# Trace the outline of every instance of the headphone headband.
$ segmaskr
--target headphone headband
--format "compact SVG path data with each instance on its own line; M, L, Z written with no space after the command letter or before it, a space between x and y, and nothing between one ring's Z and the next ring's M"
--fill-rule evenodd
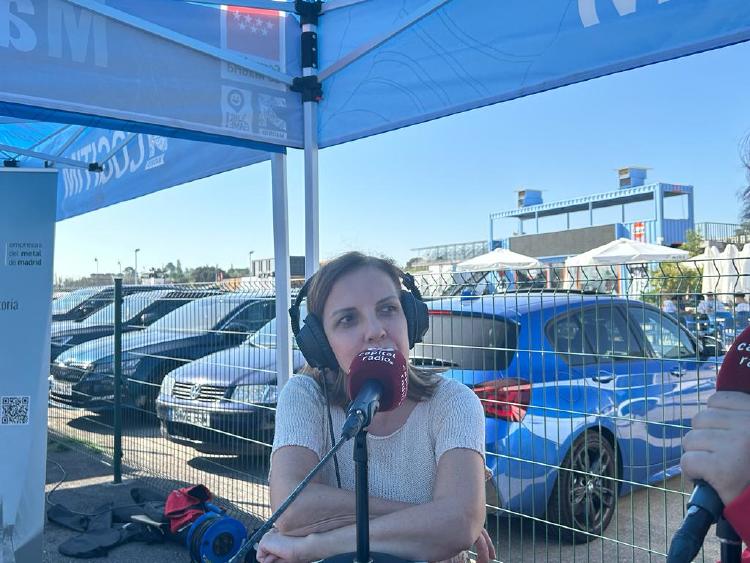
M309 312L304 320L304 326L300 326L300 309L302 300L306 298L310 287L317 274L313 274L303 285L289 310L292 330L300 350L305 358L312 367L319 368L339 369L338 363L328 341L323 328L322 321L314 314ZM400 290L400 301L407 323L407 329L410 348L421 341L429 326L428 310L417 287L413 275L399 270L399 277L406 290Z

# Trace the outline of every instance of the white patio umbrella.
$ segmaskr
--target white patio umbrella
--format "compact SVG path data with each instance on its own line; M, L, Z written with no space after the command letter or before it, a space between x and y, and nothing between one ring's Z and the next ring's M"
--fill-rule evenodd
M577 267L624 264L654 262L659 261L684 259L689 255L687 251L664 246L640 242L625 238L620 238L606 244L570 258L565 261L565 267Z
M744 293L750 293L750 243L746 243L743 247L742 251L740 251L737 265L740 275L740 282L738 286L738 291L742 291Z
M719 268L718 261L720 254L718 250L715 246L710 246L700 255L692 258L698 266L702 268L702 276L701 291L704 295L709 292L717 293L721 274Z
M524 269L538 268L543 267L542 263L535 258L520 254L504 248L498 248L492 251L459 263L456 268L466 271L491 270Z
M717 265L720 275L717 291L719 300L727 302L732 300L731 297L736 291L739 291L739 272L737 263L739 256L739 252L737 248L734 244L728 244L720 255Z

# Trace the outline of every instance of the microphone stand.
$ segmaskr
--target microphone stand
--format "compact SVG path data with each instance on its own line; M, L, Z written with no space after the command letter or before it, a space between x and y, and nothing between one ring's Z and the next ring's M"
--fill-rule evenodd
M741 563L742 542L740 537L726 519L722 515L717 522L716 534L720 542L721 563Z
M371 563L369 540L369 496L368 473L368 457L366 440L367 434L366 429L360 429L356 435L353 452L353 458L355 465L355 492L356 542L356 552L355 563Z
M240 548L236 554L227 563L241 563L249 551L262 539L263 535L270 530L279 518L326 463L341 447L349 438L343 436L331 449L297 486L287 498L264 524L259 528L255 532Z

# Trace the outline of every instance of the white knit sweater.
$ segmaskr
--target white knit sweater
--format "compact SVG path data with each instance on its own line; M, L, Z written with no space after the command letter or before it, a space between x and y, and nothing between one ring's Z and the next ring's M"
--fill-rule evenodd
M454 380L443 379L431 398L416 405L403 426L388 436L367 436L369 467L368 475L370 496L422 505L431 500L438 462L443 453L454 448L465 448L477 451L484 457L485 430L485 418L479 399L468 387ZM317 382L309 376L297 375L291 378L282 391L278 400L273 451L285 446L294 445L309 448L321 458L332 447L324 396ZM342 489L354 490L355 484L353 453L353 440L349 440L337 454L340 469ZM338 438L345 419L345 413L342 407L331 407L335 437ZM334 466L332 460L321 472L322 483L336 487Z

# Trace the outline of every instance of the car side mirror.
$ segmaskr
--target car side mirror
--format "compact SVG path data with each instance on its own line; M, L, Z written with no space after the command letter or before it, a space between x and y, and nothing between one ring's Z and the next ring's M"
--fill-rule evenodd
M147 326L158 320L159 316L155 313L144 313L140 318L140 324L144 326Z
M231 323L224 329L222 333L225 337L234 339L237 338L243 339L247 336L248 330L244 324L240 323Z

